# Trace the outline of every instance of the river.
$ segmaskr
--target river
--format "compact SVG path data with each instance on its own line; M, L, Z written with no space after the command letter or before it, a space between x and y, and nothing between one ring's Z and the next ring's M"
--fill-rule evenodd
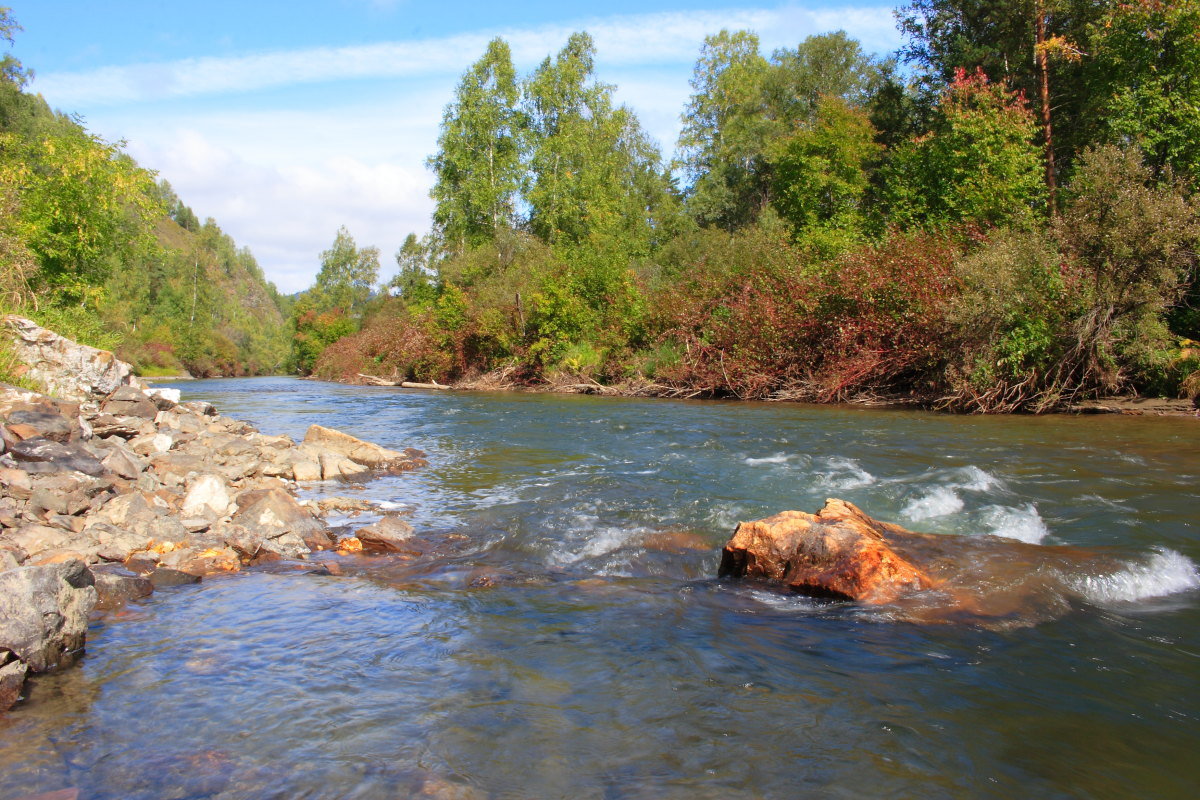
M430 467L358 486L317 486L304 494L367 497L409 514L417 530L443 543L431 559L349 558L343 577L254 570L160 593L97 621L78 667L37 680L29 700L0 720L0 799L77 786L82 798L728 798L1193 797L1200 777L1200 422L1187 419L1111 417L961 417L906 411L716 402L681 402L535 394L426 392L269 378L179 383L187 398L204 399L268 432L299 436L315 421L391 447L426 449ZM1005 536L1033 543L1098 548L1115 558L1116 570L1055 576L1059 614L1010 614L1003 625L907 623L884 609L810 600L715 578L720 548L737 522L787 509L814 510L835 495L859 505L872 516L934 533Z

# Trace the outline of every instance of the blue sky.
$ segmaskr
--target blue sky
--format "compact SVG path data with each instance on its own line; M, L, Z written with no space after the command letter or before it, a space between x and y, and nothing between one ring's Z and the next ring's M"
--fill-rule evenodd
M339 226L346 225L360 244L381 247L385 277L395 271L392 255L408 232L423 233L429 226L431 176L422 163L435 148L440 116L460 77L495 35L511 43L518 69L526 71L560 47L572 31L586 29L597 39L597 77L618 87L617 98L634 109L669 158L673 150L693 66L704 36L724 28L756 30L765 51L794 46L806 36L843 28L869 51L888 53L899 45L889 4L782 3L735 4L702 0L610 0L602 4L536 1L517 4L392 0L148 2L97 3L72 0L10 1L13 16L23 27L12 52L37 74L31 87L57 109L81 115L89 129L111 140L122 139L142 165L160 172L200 217L211 216L241 244L251 248L270 279L285 293L307 288Z

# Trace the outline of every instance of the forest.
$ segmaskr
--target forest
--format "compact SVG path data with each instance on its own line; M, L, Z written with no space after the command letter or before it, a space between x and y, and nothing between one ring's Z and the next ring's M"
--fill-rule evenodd
M342 231L324 258L321 277L294 309L300 370L333 379L384 378L491 385L601 385L634 394L838 401L886 397L968 412L1045 411L1090 397L1127 392L1194 397L1200 388L1197 244L1200 239L1200 1L1131 2L918 0L895 11L906 45L888 58L872 55L842 32L811 36L791 48L764 54L754 31L721 31L708 36L699 51L674 156L668 159L595 72L595 45L583 31L526 75L516 74L507 42L497 38L463 75L444 113L436 152L429 157L436 207L430 231L411 234L397 254L398 276L372 295L368 284L379 255Z
M507 42L497 37L462 76L444 111L435 152L428 157L435 208L429 231L410 233L396 255L396 277L381 283L380 252L341 228L320 261L315 285L291 299L278 296L250 255L122 152L26 92L23 65L6 55L0 87L0 258L5 306L106 342L148 374L184 369L199 375L292 371L334 380L377 378L482 386L592 386L629 394L834 402L877 397L964 412L1040 412L1119 392L1194 397L1200 392L1200 258L1200 0L915 0L894 12L905 44L893 55L870 54L842 31L817 35L767 54L753 30L723 30L707 36L698 52L679 138L668 156L597 73L595 41L581 31L527 74L518 74ZM0 34L11 42L17 24L4 12Z
M211 218L201 222L165 182L132 160L120 146L88 132L78 120L50 108L40 96L26 91L29 71L8 53L0 63L0 313L17 313L83 343L114 351L145 376L193 374L197 377L278 373L292 363L287 301L268 283L251 253L237 245ZM20 28L7 8L0 8L0 37L11 45ZM0 379L21 382L8 355L0 351Z

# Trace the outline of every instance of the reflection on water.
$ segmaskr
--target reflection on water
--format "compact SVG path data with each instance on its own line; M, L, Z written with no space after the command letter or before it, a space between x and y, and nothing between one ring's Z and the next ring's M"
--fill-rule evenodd
M82 798L442 798L1190 797L1200 775L1193 756L1200 739L1197 490L1200 450L1191 420L964 418L909 413L741 404L620 401L555 396L429 394L270 379L180 385L267 430L299 436L316 420L389 445L428 449L431 468L358 486L317 487L312 494L353 494L412 507L414 524L438 544L424 559L347 558L344 577L252 573L164 592L97 623L79 668L38 680L29 701L0 720L0 799L77 786ZM1062 613L1029 628L896 624L892 611L821 602L713 579L721 546L736 522L790 508L813 510L829 495L842 496L875 516L937 533L996 534L1027 543L1085 548L1105 566L1064 566L1042 575Z

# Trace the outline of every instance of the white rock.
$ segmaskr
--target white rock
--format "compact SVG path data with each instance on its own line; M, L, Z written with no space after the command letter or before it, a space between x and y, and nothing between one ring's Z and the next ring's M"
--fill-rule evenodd
M231 501L226 484L220 477L210 474L200 476L193 481L185 497L182 509L184 518L197 518L216 519L225 515L230 509Z

